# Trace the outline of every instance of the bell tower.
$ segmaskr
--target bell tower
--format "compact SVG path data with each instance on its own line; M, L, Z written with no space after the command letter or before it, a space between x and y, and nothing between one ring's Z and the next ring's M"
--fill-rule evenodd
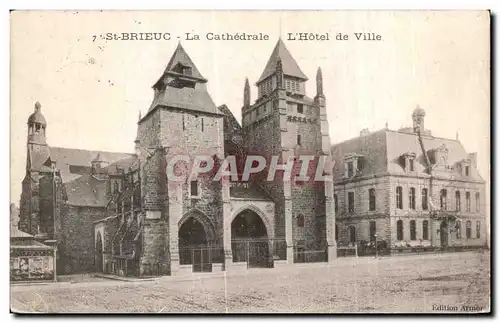
M252 105L247 105L245 99L242 111L242 125L247 137L249 154L265 155L268 160L277 156L281 165L289 163L293 164L294 170L291 175L282 177L276 174L274 181L262 180L261 185L276 202L274 230L274 238L286 240L287 249L286 256L287 264L294 261L294 249L318 249L325 250L328 244L328 250L336 248L334 239L335 217L333 204L333 183L314 182L314 174L309 175L310 171L319 167L318 161L320 156L330 156L330 143L326 113L326 102L323 90L323 82L322 71L318 69L316 80L317 92L314 99L307 96L305 85L308 79L284 44L283 40L279 39L256 85L258 89L258 97ZM311 182L299 184L293 172L301 167L301 161L310 158L308 173ZM336 252L328 252L329 260L336 258Z

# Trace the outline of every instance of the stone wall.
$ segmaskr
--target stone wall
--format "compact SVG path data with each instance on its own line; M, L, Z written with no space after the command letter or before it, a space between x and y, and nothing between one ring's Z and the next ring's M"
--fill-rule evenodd
M58 269L67 274L93 272L94 270L94 257L95 247L94 226L93 222L105 218L107 213L105 208L93 207L87 207L67 205L63 220L62 241L58 263Z

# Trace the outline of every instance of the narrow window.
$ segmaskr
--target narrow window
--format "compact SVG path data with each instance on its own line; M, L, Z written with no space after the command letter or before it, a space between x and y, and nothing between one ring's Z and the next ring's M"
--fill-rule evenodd
M375 190L376 189L373 188L369 189L369 209L370 211L374 211L376 208Z
M402 194L402 188L403 187L400 186L396 187L396 207L399 209L403 209Z
M466 238L469 239L471 238L471 222L470 220L466 222Z
M256 110L256 116L259 116L260 114L260 107L258 107L254 110Z
M425 187L423 190L422 188L422 208L423 210L427 210L428 208L428 191Z
M413 159L409 159L409 169L410 171L414 171L414 161Z
M203 133L204 131L204 120L205 119L201 118L201 129Z
M348 192L348 212L350 213L354 213L354 192Z
M410 220L410 240L416 240L416 221L414 220Z
M476 193L475 196L476 208L476 212L480 212L480 193Z
M335 213L339 212L338 211L338 199L337 194L334 194L334 205Z
M470 192L466 192L466 210L467 212L471 212L471 203Z
M350 226L349 229L349 239L351 244L355 244L356 242L356 228L354 226Z
M428 231L429 230L428 227L428 220L424 220L422 223L422 230L423 240L429 240Z
M190 185L191 195L192 196L198 196L199 194L198 185L198 181L191 181Z
M455 224L456 236L457 239L461 239L461 221L459 220L457 220Z
M478 238L479 240L480 236L481 225L480 221L476 221L476 238Z
M469 166L465 166L465 176L469 176L469 170L470 172Z
M460 211L461 205L461 201L460 192L458 191L457 190L455 195L456 203L456 211ZM466 195L467 197L467 194Z
M298 104L297 107L297 112L302 114L303 112L303 104Z
M299 228L303 228L305 224L305 220L303 215L301 213L299 216L298 214L297 221L297 225Z
M376 232L376 221L370 221L369 227L370 233L370 241L373 242L376 240L376 236L375 238Z
M297 135L297 145L301 145L301 135Z
M415 188L411 187L409 191L409 208L413 210L415 209Z
M397 223L397 240L399 241L403 240L403 222L402 220L398 220Z
M348 162L347 165L348 173L348 177L352 177L353 175L354 170L353 163L353 162Z
M447 196L447 191L444 189L443 188L440 192L440 208L443 210L447 210L447 200L446 202Z
M183 113L182 118L182 127L183 131L186 130L185 125L185 117Z

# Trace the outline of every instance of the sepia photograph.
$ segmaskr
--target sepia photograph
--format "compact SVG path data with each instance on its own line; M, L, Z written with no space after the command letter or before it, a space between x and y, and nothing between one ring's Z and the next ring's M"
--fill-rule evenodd
M228 314L249 313L346 314L369 313L484 314L492 312L491 270L490 169L491 13L487 10L400 10L232 11L12 10L10 20L10 313L100 313L209 313Z

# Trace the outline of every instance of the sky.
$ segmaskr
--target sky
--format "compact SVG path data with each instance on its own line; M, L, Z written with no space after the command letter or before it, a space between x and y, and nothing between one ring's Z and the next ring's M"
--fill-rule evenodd
M309 97L314 97L316 69L322 67L331 142L335 143L357 136L362 129L377 130L386 126L395 130L412 124L411 115L417 104L426 111L425 125L435 136L453 138L458 135L467 152L477 152L480 173L487 180L490 175L490 138L489 17L486 11L234 11L114 11L110 12L88 11L16 11L11 14L11 87L10 91L11 163L11 202L19 204L22 180L25 174L27 122L37 100L47 121L47 140L50 146L123 152L133 152L139 110L144 116L153 98L152 85L161 75L179 40L207 81L208 90L217 106L225 104L240 121L245 77L253 85L258 80L277 41L281 37L303 71L310 78L305 88ZM124 32L158 32L171 34L171 40L105 41L100 35ZM269 41L211 41L204 39L207 32L222 33L261 33L269 35ZM329 41L287 41L287 33L329 33ZM381 41L357 41L353 33L373 33L381 36ZM200 40L184 40L187 32L200 34ZM348 35L349 40L337 41L334 37L339 33ZM252 86L252 99L256 99L257 89Z

